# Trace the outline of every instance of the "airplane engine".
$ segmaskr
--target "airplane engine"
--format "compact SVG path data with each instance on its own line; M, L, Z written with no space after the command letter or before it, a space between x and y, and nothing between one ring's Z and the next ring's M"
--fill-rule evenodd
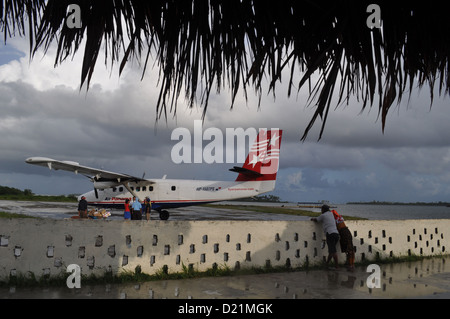
M120 183L112 181L94 181L94 189L99 189L101 190L114 187L121 185Z

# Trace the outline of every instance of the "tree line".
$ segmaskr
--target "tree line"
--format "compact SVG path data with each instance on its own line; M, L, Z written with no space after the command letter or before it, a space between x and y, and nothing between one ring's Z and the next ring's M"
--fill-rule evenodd
M0 186L0 200L19 200L42 201L50 201L73 202L77 202L77 197L75 194L65 195L37 195L33 193L31 189L20 190L16 188L4 186Z

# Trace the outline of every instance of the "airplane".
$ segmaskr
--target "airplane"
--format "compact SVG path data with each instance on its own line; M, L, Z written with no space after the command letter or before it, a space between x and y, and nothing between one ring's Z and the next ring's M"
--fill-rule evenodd
M183 180L179 179L166 179L166 175L160 179L147 179L85 166L73 161L61 161L43 157L29 157L25 163L47 167L51 170L63 170L85 175L93 182L94 190L78 196L79 201L83 195L90 206L124 209L125 200L134 196L142 201L146 196L151 199L152 209L158 211L161 220L166 220L170 217L167 209L190 206L235 199L251 197L272 191L275 187L278 169L282 130L276 129L266 130L260 129L258 136L250 149L247 157L242 167L235 166L228 170L239 173L235 181Z

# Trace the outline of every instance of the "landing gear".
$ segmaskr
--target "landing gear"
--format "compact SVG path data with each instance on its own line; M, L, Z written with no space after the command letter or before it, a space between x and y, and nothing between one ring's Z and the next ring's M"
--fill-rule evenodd
M165 210L161 210L160 212L159 210L160 219L163 220L167 220L169 217L169 212Z

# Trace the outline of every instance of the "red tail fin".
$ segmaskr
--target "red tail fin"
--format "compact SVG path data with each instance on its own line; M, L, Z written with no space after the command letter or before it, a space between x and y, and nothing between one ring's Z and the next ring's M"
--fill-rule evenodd
M279 157L282 133L283 130L273 129L271 130L260 130L260 131L255 142L251 148L244 164L242 167L235 167L230 170L240 173L235 181L263 181L276 180L279 163Z

